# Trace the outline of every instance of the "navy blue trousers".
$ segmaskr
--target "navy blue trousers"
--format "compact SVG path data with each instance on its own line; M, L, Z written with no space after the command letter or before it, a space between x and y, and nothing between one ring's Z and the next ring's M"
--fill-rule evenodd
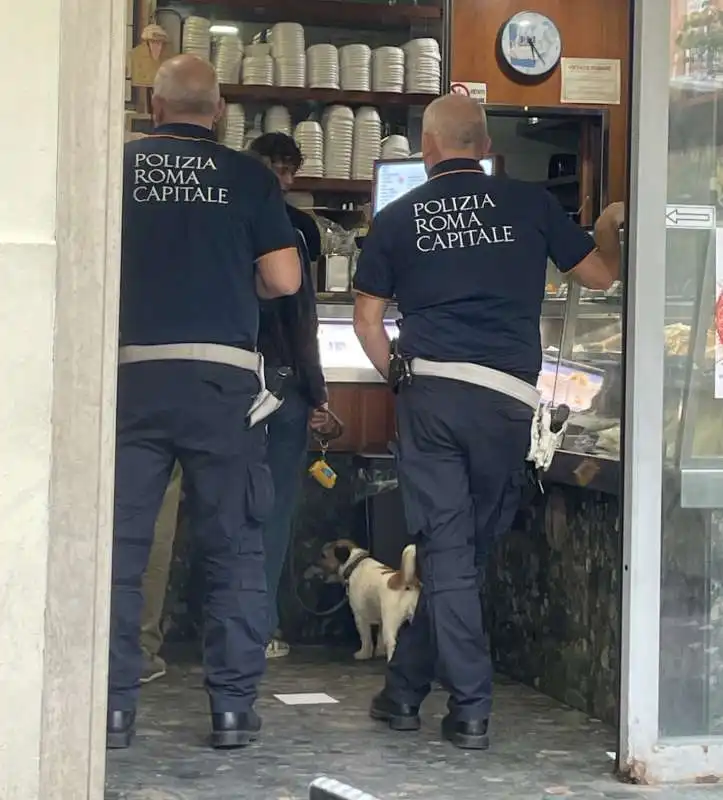
M299 493L306 456L308 436L309 405L294 387L284 388L284 404L269 418L267 458L273 481L275 497L273 510L269 515L264 528L264 545L266 560L266 576L269 598L269 639L279 626L277 594L290 540L294 514Z
M508 529L519 507L526 481L525 458L529 444L532 410L507 396L475 386L440 378L415 377L411 386L402 389L396 401L399 442L399 477L409 531L417 544L422 592L414 619L400 631L396 650L386 672L386 694L399 702L418 705L425 699L436 676L450 695L449 710L460 720L488 719L491 706L492 668L480 597L480 574L494 538Z
M120 366L118 387L115 516L112 574L109 698L110 710L132 710L137 703L142 666L139 633L142 604L141 586L153 539L154 525L175 460L183 467L191 529L204 572L204 634L203 641L205 681L213 713L248 711L253 704L264 668L268 618L262 535L263 524L273 504L273 483L265 461L266 431L262 423L247 431L244 419L259 385L254 374L225 365L167 361Z

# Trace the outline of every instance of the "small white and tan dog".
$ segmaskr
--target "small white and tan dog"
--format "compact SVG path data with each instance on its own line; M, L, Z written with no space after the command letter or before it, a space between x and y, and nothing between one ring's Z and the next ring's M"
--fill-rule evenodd
M339 540L325 545L322 551L322 566L328 573L336 575L346 585L350 605L361 641L361 649L353 655L356 660L366 660L376 656L391 659L395 648L398 632L403 623L413 617L420 595L420 584L416 576L416 545L408 545L403 552L401 570L394 570L372 558L368 552L350 540ZM372 626L379 626L375 650L372 635Z

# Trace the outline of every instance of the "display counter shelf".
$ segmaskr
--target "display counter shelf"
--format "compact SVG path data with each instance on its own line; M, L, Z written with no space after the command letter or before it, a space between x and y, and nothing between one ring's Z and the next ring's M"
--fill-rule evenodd
M302 24L327 27L348 27L368 29L405 29L414 26L438 23L442 20L442 8L438 5L407 5L376 2L350 2L346 0L297 0L193 0L193 5L213 5L232 11L234 16L249 22L275 23L292 19Z
M341 104L351 106L371 106L383 108L395 107L400 108L425 107L438 95L432 94L350 91L296 87L247 85L239 84L221 84L221 93L227 102L234 103L260 102L267 103L297 104L302 103Z

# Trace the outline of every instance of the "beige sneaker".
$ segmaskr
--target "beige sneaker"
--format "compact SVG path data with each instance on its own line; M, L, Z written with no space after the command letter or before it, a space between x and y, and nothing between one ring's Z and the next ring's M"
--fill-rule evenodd
M268 643L266 650L266 658L268 659L284 657L288 656L290 651L289 645L285 642L279 639L274 638Z
M158 656L150 656L144 652L144 659L143 670L140 682L145 685L166 675L167 667L166 662Z

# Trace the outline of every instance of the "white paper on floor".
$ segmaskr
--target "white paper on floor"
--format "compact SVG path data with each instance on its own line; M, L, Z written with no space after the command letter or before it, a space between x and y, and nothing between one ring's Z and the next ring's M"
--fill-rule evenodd
M324 693L294 693L290 694L277 694L273 696L281 702L287 705L304 705L327 704L337 704L339 701Z

